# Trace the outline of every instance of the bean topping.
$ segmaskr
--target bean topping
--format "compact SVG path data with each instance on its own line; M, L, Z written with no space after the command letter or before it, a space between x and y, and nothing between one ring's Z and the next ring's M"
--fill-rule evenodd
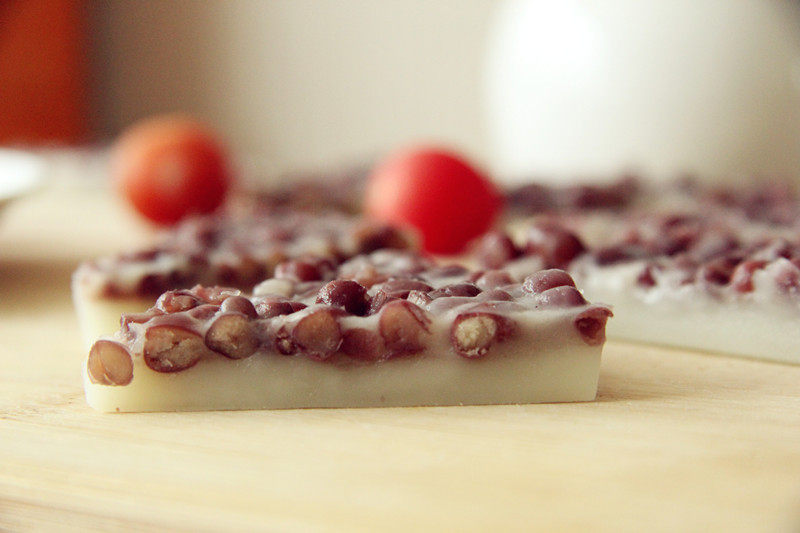
M120 343L108 340L99 340L91 347L87 363L87 370L91 382L104 385L127 385L133 379L133 364L131 356L126 347Z
M429 332L428 327L430 320L422 309L404 300L398 300L387 303L381 311L379 322L379 331L391 356L417 353L425 349L425 340Z
M176 325L165 325L152 325L146 329L143 352L144 360L148 367L158 372L170 373L187 369L195 365L207 351L203 339L198 332Z
M369 297L368 299L366 288L357 282L350 280L333 280L321 288L316 299L316 303L321 303L342 308L349 313L360 316L366 315L369 308Z
M605 342L605 326L607 321L613 314L607 307L597 306L593 306L578 315L574 320L574 324L584 342L589 345L599 345Z
M486 355L493 343L505 341L513 332L516 325L512 320L504 316L482 312L472 312L460 315L455 319L451 328L451 343L457 354L467 358L477 358Z
M237 312L228 312L218 316L211 322L205 337L205 344L212 350L232 359L242 359L250 356L255 352L259 345L258 337L252 322L248 316Z
M333 309L320 309L312 312L301 319L294 326L291 336L292 340L299 351L317 359L324 360L334 354L339 348L342 342L342 333Z
M556 287L566 286L575 287L575 283L571 276L565 271L558 269L549 269L536 272L526 277L523 283L523 289L527 292L537 294Z

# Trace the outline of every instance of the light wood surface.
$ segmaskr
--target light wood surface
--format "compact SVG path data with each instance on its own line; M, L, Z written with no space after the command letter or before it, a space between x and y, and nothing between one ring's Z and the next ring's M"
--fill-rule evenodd
M612 343L605 350L598 399L593 403L517 406L105 415L91 411L83 400L79 369L83 355L68 291L69 275L79 260L146 241L148 231L105 191L52 188L11 205L0 217L0 530L302 530L751 531L800 532L800 367Z

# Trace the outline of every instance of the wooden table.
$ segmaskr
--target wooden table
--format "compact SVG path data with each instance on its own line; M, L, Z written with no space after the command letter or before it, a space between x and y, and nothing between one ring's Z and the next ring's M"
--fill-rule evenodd
M631 345L609 344L605 350L598 400L592 403L518 406L103 415L92 411L84 402L79 369L84 356L70 302L69 276L79 260L147 241L148 231L106 191L60 186L11 204L0 220L0 529L90 530L165 529L194 531L243 530L376 530L709 531L800 531L800 367Z

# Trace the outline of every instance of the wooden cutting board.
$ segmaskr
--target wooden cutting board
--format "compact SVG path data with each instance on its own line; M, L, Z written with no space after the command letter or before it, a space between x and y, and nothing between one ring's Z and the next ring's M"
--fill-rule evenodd
M52 188L9 207L0 220L0 529L79 530L376 530L709 531L800 531L800 367L615 343L607 345L596 403L515 406L103 415L92 411L84 402L80 378L82 351L69 296L69 275L80 260L146 241L149 231L105 191Z

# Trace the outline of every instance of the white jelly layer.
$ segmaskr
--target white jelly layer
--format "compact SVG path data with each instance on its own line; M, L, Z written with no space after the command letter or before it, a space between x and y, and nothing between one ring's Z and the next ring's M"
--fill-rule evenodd
M134 313L143 312L154 304L153 299L132 297L117 298L101 297L96 295L73 280L72 293L73 302L78 319L81 335L87 351L98 338L112 334L120 328L120 318L123 313Z
M483 358L467 359L455 353L450 344L448 319L434 320L425 352L375 363L355 361L344 358L335 363L315 361L303 355L284 356L273 353L258 353L244 360L231 360L215 355L202 360L192 368L171 374L155 372L146 366L141 356L134 356L134 374L131 382L123 387L92 384L83 368L87 402L94 408L106 412L198 410L405 406L478 404L515 404L545 402L590 401L596 396L602 345L590 346L583 341L572 323L577 311L533 311L511 315L519 322L515 335L503 342L495 344Z
M645 265L642 261L607 267L581 265L573 275L587 298L594 302L613 304L614 318L608 322L607 333L609 338L642 342L784 362L800 364L800 307L796 297L782 293L776 288L769 271L757 271L753 279L755 289L752 293L740 294L728 289L714 291L693 285L679 286L668 279L662 279L658 287L647 289L639 286L635 280Z

